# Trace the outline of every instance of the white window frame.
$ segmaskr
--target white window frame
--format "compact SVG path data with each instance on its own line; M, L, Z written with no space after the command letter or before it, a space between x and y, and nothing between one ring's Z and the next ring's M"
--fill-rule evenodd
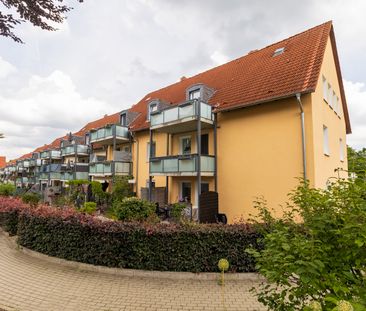
M345 158L345 152L344 143L342 138L339 139L340 151L340 161L343 162L344 162Z
M327 103L328 101L328 84L326 79L323 75L322 77L323 87L323 98Z
M329 139L329 130L327 126L323 125L323 151L324 155L330 156Z
M153 101L153 102L150 103L148 107L148 119L150 122L150 115L153 111L154 112L158 110L158 103Z
M201 98L201 88L197 88L197 89L190 90L188 93L188 100L192 100ZM194 97L193 98L193 95L191 99L191 94L199 94L198 97Z
M192 136L190 135L187 135L179 137L179 154L181 155L185 155L183 151L183 140L189 138L191 143L191 148L190 153L191 155L193 151L192 140Z
M333 109L333 99L332 95L333 91L331 86L329 82L328 85L328 102L329 106Z

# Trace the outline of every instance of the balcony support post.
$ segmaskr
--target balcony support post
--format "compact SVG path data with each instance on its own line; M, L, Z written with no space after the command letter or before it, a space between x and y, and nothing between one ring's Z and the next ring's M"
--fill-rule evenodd
M115 124L112 128L113 142L112 158L111 173L111 190L113 191L114 184L115 170L115 160L116 142L116 126Z
M216 193L217 191L217 113L214 113L214 158L214 187Z
M153 132L150 128L149 152L149 187L148 191L149 199L150 203L152 200L152 179L153 179L151 175L151 162L153 147Z
M201 133L201 109L200 100L196 100L195 103L196 103L197 111L197 137L196 141L197 145L197 153L198 155L196 164L197 174L197 181L196 190L197 194L196 196L197 200L196 205L197 203L197 210L198 222L200 222L200 204L201 184Z
M166 195L165 200L168 205L169 201L168 203L169 200L169 176L166 176ZM170 137L169 133L167 133L166 150L166 155L169 156L170 154Z

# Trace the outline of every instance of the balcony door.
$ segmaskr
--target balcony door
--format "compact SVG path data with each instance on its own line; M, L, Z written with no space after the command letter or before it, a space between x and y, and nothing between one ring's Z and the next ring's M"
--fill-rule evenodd
M204 155L208 155L209 153L209 141L208 137L209 138L208 134L202 134L201 137L201 154Z
M180 195L183 201L191 202L191 183L189 182L182 182L181 184Z
M191 136L185 136L180 138L180 154L183 155L187 155L191 154Z

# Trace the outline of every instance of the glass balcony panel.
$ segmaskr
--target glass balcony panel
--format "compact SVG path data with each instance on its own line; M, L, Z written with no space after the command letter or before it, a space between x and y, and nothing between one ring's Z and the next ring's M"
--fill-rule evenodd
M177 158L175 159L165 159L163 163L164 172L178 172L178 160Z
M79 153L83 153L87 154L88 152L88 146L86 145L77 145L77 152Z
M164 117L164 122L171 122L177 120L179 115L178 114L178 107L173 108L169 109L163 111Z
M51 153L51 158L59 158L61 156L61 152L58 150L52 150L50 151Z
M23 166L27 168L28 167L30 166L30 161L26 160L23 162Z
M89 172L92 174L96 173L96 168L97 168L95 164L94 165L90 165L89 168Z
M191 159L180 159L179 162L179 172L194 172L196 171L195 158Z
M89 173L87 172L76 172L76 179L79 179L88 180L89 176Z
M97 163L96 166L96 172L97 174L101 174L104 173L104 164L102 163Z
M60 180L61 174L58 172L51 172L50 175L50 179L59 180Z
M102 128L98 130L97 133L97 139L101 139L105 137L106 136L105 133L106 133L105 128Z
M126 127L116 125L116 136L122 138L128 138L128 128Z
M214 167L215 161L214 157L202 156L201 157L200 162L201 168L201 172L214 172Z
M154 161L150 162L150 169L151 173L162 173L163 171L163 160L159 160L161 161Z
M115 162L115 173L130 174L130 163L126 162Z
M199 103L201 104L201 117L204 118L211 120L212 120L212 107L209 105L205 103L201 103L203 102Z
M93 131L95 132L91 132L90 136L90 140L93 141L97 139L98 137L98 131Z
M41 152L40 157L43 159L49 158L49 152L47 151L43 151L45 152Z
M192 102L191 104L181 107L179 107L179 118L183 119L181 118L191 117L195 116L195 106Z
M104 137L108 137L113 136L113 127L108 127L106 128L105 129L105 133Z
M107 164L102 165L104 166L104 174L110 174L112 171L112 165L109 163Z
M163 112L155 114L154 114L150 116L151 127L152 126L157 125L162 123L164 122L163 119L163 114L164 116Z

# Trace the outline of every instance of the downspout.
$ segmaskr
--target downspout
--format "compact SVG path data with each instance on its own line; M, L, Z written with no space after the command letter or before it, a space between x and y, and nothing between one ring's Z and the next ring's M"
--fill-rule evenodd
M303 168L303 176L305 183L307 180L307 171L306 152L306 146L305 127L305 118L303 106L301 99L301 94L297 92L296 97L297 101L299 105L301 118L301 123L302 143L302 148Z
M135 179L136 195L138 198L138 178L139 160L139 141L133 132L131 132L132 141L135 141L136 143L136 174ZM131 152L131 156L132 154L132 143L130 148ZM133 162L133 157L132 160Z

